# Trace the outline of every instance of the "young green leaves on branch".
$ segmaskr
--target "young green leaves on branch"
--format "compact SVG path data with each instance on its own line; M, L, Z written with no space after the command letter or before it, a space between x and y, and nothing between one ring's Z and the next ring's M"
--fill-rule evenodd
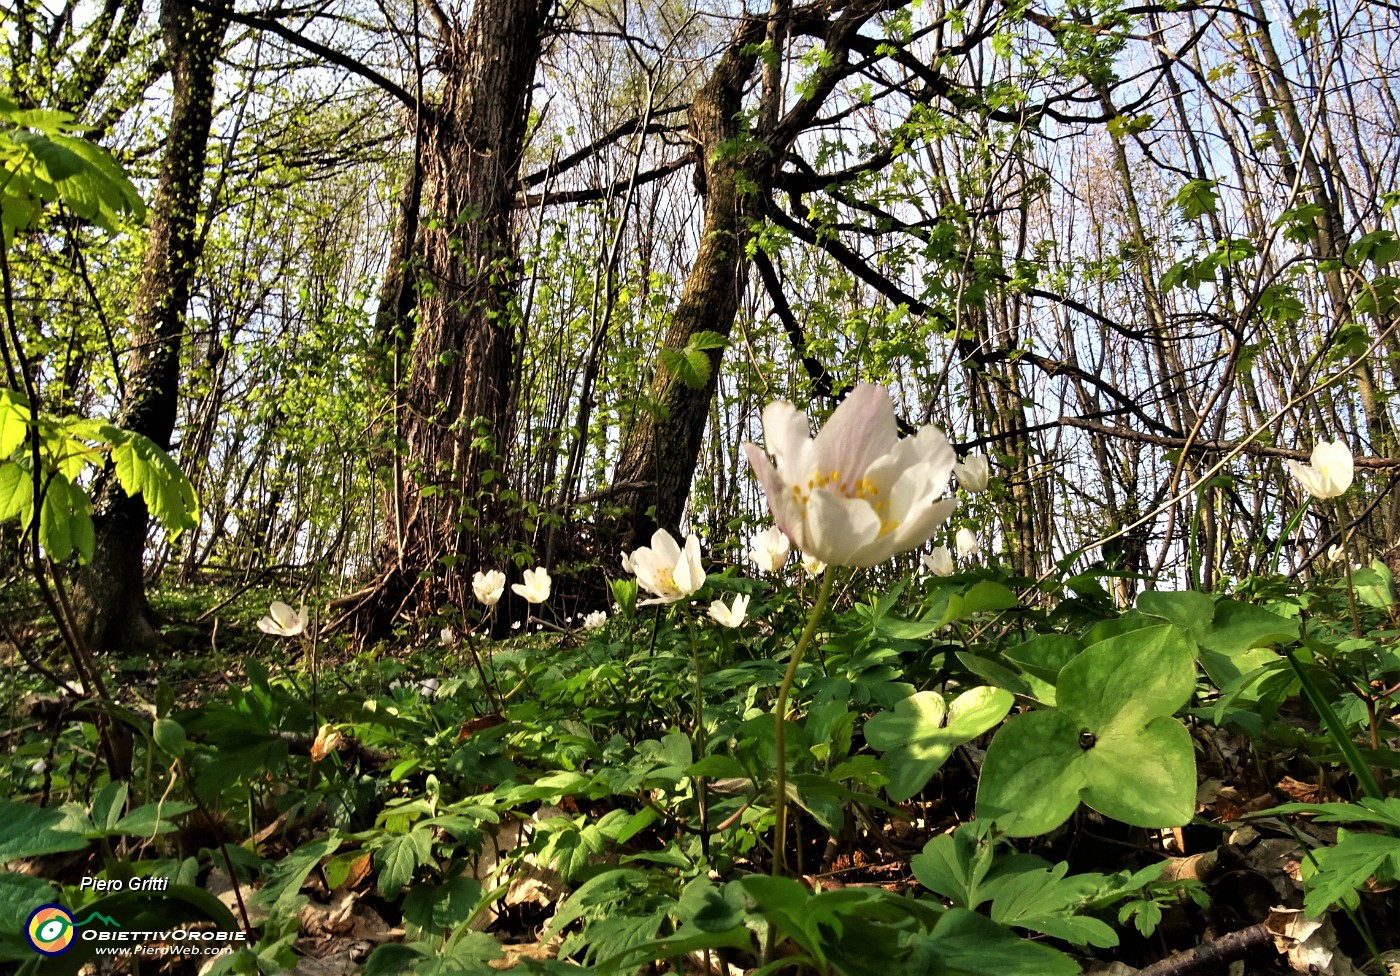
M143 220L145 208L137 191L120 167L105 150L73 134L83 130L69 113L45 110L23 110L12 100L0 93L0 189L0 246L8 247L17 232L33 226L46 204L59 202L76 215L110 232L116 230L118 216L125 214Z
M198 524L199 504L193 486L170 457L147 437L92 419L33 416L26 396L12 390L0 390L0 522L16 518L25 532L32 529L37 508L39 542L51 559L62 561L75 554L83 561L91 557L94 543L91 502L79 479L88 467L100 467L105 456L110 454L116 480L129 495L142 495L151 514L173 538ZM36 494L31 427L37 427L39 475Z

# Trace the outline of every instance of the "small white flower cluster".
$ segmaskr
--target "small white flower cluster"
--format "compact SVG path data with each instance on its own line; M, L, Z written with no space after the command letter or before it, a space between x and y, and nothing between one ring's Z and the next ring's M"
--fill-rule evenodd
M654 597L639 602L639 606L676 603L696 593L706 581L706 575L701 562L699 539L694 533L688 536L683 548L666 529L659 529L653 534L650 546L639 548L630 553L623 553L621 562L623 570L636 576L640 587ZM709 616L723 626L733 628L741 626L746 618L749 597L737 594L728 606L721 600L714 600L708 609ZM775 567L780 566L788 551L785 537L780 540L771 538L756 542L756 548L763 550L762 558Z
M924 569L935 576L949 576L956 570L952 551L946 546L938 546L930 553L921 556L921 563ZM964 561L980 553L980 545L976 534L969 528L963 527L955 534L955 545L958 557Z
M439 681L434 678L428 678L418 682L405 682L398 680L391 681L388 686L389 690L408 689L416 689L425 700L433 700L439 688Z
M545 568L541 566L523 572L524 583L511 584L512 591L532 604L542 604L548 600L552 586L551 576ZM502 597L506 583L506 575L498 570L476 571L472 583L473 593L477 600L486 606L494 606Z

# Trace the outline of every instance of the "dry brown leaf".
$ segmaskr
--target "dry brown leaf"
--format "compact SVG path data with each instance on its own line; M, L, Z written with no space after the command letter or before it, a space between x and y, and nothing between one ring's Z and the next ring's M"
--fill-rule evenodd
M332 752L336 751L345 739L335 728L332 724L326 723L321 726L311 747L310 755L313 762L319 762Z
M1337 938L1329 917L1325 915L1318 919L1310 919L1300 910L1275 907L1263 924L1271 932L1278 951L1286 956L1289 964L1296 972L1317 976L1361 976L1360 972L1337 949Z
M1291 776L1286 776L1276 784L1276 788L1283 792L1297 802L1304 803L1314 803L1329 802L1336 799L1335 794L1320 785L1301 781Z

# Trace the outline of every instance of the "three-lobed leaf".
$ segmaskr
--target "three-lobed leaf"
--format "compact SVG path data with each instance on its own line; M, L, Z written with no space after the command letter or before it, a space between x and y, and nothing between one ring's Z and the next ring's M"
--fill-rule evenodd
M1059 670L1055 708L1014 717L995 737L985 759L977 797L978 815L993 818L1010 836L1029 836L1049 831L1068 818L1081 800L1100 813L1138 826L1165 827L1187 823L1194 811L1195 783L1194 754L1189 733L1172 715L1189 699L1195 687L1194 648L1178 628L1168 625L1135 630L1095 643Z
M889 782L886 788L891 799L897 802L909 799L922 789L958 746L984 733L1004 718L1014 702L1012 694L1004 689L981 686L962 693L949 704L937 692L923 691L899 701L892 710L876 714L865 725L865 735L871 746L882 753Z

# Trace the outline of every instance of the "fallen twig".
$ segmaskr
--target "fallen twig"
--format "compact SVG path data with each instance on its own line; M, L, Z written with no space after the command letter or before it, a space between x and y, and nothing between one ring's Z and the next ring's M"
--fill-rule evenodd
M1171 956L1138 971L1138 976L1183 976L1197 972L1219 972L1224 964L1237 960L1265 946L1273 947L1273 935L1263 922L1230 933L1186 951Z

